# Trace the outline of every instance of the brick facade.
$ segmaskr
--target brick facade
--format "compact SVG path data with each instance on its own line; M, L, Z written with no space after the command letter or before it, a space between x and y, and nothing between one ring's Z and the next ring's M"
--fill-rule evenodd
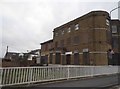
M52 62L54 64L68 64L87 65L106 65L108 64L107 51L107 50L111 48L111 37L110 26L109 22L110 18L108 13L104 11L94 11L67 23L54 29L53 42L54 49L52 55L51 55L53 59Z

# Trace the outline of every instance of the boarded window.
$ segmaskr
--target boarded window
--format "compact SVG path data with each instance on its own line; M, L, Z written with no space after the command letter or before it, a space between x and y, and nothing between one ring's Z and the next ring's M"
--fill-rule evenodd
M112 41L113 45L113 49L114 48L118 49L118 44L119 46L118 41L118 37L113 37L113 43Z
M79 53L75 53L74 56L74 65L79 65L80 64L79 57Z
M68 54L66 56L66 64L69 65L71 64L71 56L72 55Z
M60 43L60 47L64 47L64 40L61 40Z
M71 38L69 38L71 37L67 38L67 44L71 44Z
M55 62L56 64L60 64L61 60L61 54L60 53L56 53L55 59L56 61Z
M86 65L90 65L89 52L83 52L83 64Z
M58 42L55 42L55 48L59 47L58 46Z
M79 36L75 36L73 40L73 43L76 44L74 45L79 44Z
M110 45L112 41L112 36L110 30L106 30L106 37L107 35L106 39L107 37L107 41Z

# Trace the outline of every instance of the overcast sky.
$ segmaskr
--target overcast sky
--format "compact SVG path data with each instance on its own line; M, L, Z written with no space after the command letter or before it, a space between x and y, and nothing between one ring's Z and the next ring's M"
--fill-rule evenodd
M118 3L116 3L120 0L84 0L84 2L81 0L0 0L0 46L0 57L3 57L5 53L7 44L9 47L9 51L16 52L25 52L39 48L40 48L40 43L46 41L50 39L52 39L53 35L53 32L52 32L54 28L59 26L70 21L83 15L91 11L96 10L104 10L109 12L114 8L118 6ZM112 13L112 18L118 18L117 11L117 10Z

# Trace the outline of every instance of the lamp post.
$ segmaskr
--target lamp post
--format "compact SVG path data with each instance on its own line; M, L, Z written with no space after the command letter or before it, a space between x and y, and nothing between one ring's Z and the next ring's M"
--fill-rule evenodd
M111 13L115 10L120 8L120 6L119 6L115 8L110 11L110 20L111 18Z

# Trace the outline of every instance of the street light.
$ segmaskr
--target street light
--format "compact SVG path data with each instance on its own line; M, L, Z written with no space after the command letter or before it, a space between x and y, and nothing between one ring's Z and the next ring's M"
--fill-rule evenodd
M119 6L115 8L110 11L110 19L111 17L111 13L115 10L119 8L120 8L120 6Z

